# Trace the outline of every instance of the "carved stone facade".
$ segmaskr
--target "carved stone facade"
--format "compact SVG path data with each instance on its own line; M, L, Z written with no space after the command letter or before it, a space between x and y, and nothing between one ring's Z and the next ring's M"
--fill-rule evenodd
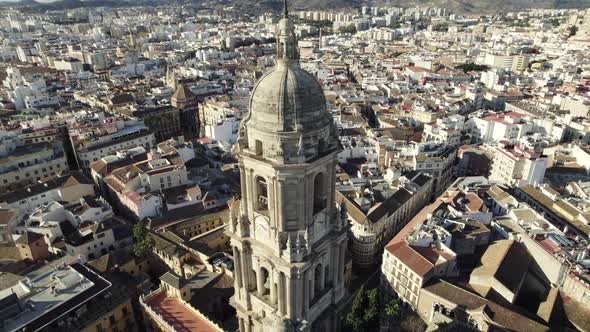
M324 97L321 87L313 77L299 67L297 44L293 24L286 13L277 26L277 65L258 82L252 94L249 114L242 124L236 152L239 157L242 193L239 207L233 206L232 217L228 230L233 250L235 273L235 294L231 301L237 312L240 332L268 331L329 331L335 329L336 307L345 295L344 274L348 224L345 217L335 206L335 176L336 156L339 151L338 141L331 116L326 110Z

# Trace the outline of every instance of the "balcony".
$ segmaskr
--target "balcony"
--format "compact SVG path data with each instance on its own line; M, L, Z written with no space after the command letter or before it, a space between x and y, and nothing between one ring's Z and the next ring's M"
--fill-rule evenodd
M259 195L256 202L256 212L257 212L266 216L270 215L269 214L268 203L268 199L266 196L260 195Z

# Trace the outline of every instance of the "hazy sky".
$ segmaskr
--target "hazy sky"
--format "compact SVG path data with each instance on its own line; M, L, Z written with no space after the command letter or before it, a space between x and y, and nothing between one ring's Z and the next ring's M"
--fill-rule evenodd
M58 0L34 0L41 3L47 3L56 1ZM0 2L17 2L21 0L19 0L0 0Z

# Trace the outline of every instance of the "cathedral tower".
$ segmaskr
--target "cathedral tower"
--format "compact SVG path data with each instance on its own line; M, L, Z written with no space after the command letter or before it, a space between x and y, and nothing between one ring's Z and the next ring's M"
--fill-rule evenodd
M314 77L300 68L297 41L293 22L288 18L286 3L284 13L277 27L277 64L258 81L251 95L249 115L243 120L236 149L241 177L241 200L232 206L232 216L228 231L231 241L234 259L235 294L230 303L237 309L240 332L277 331L329 331L334 329L336 307L344 295L344 270L347 236L346 211L339 211L335 205L335 176L336 156L340 149L337 136L331 115L327 112L325 98L321 87Z

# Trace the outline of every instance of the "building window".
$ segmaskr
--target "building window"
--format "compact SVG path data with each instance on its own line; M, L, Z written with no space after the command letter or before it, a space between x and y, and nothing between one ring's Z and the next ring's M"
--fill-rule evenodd
M315 177L314 181L314 185L313 208L313 213L315 214L322 210L326 207L325 186L323 173L318 173Z
M268 190L266 181L263 177L259 176L255 178L256 188L256 210L260 212L268 210Z
M260 140L256 140L255 143L255 155L260 156L262 155L262 151L263 147L262 142Z

